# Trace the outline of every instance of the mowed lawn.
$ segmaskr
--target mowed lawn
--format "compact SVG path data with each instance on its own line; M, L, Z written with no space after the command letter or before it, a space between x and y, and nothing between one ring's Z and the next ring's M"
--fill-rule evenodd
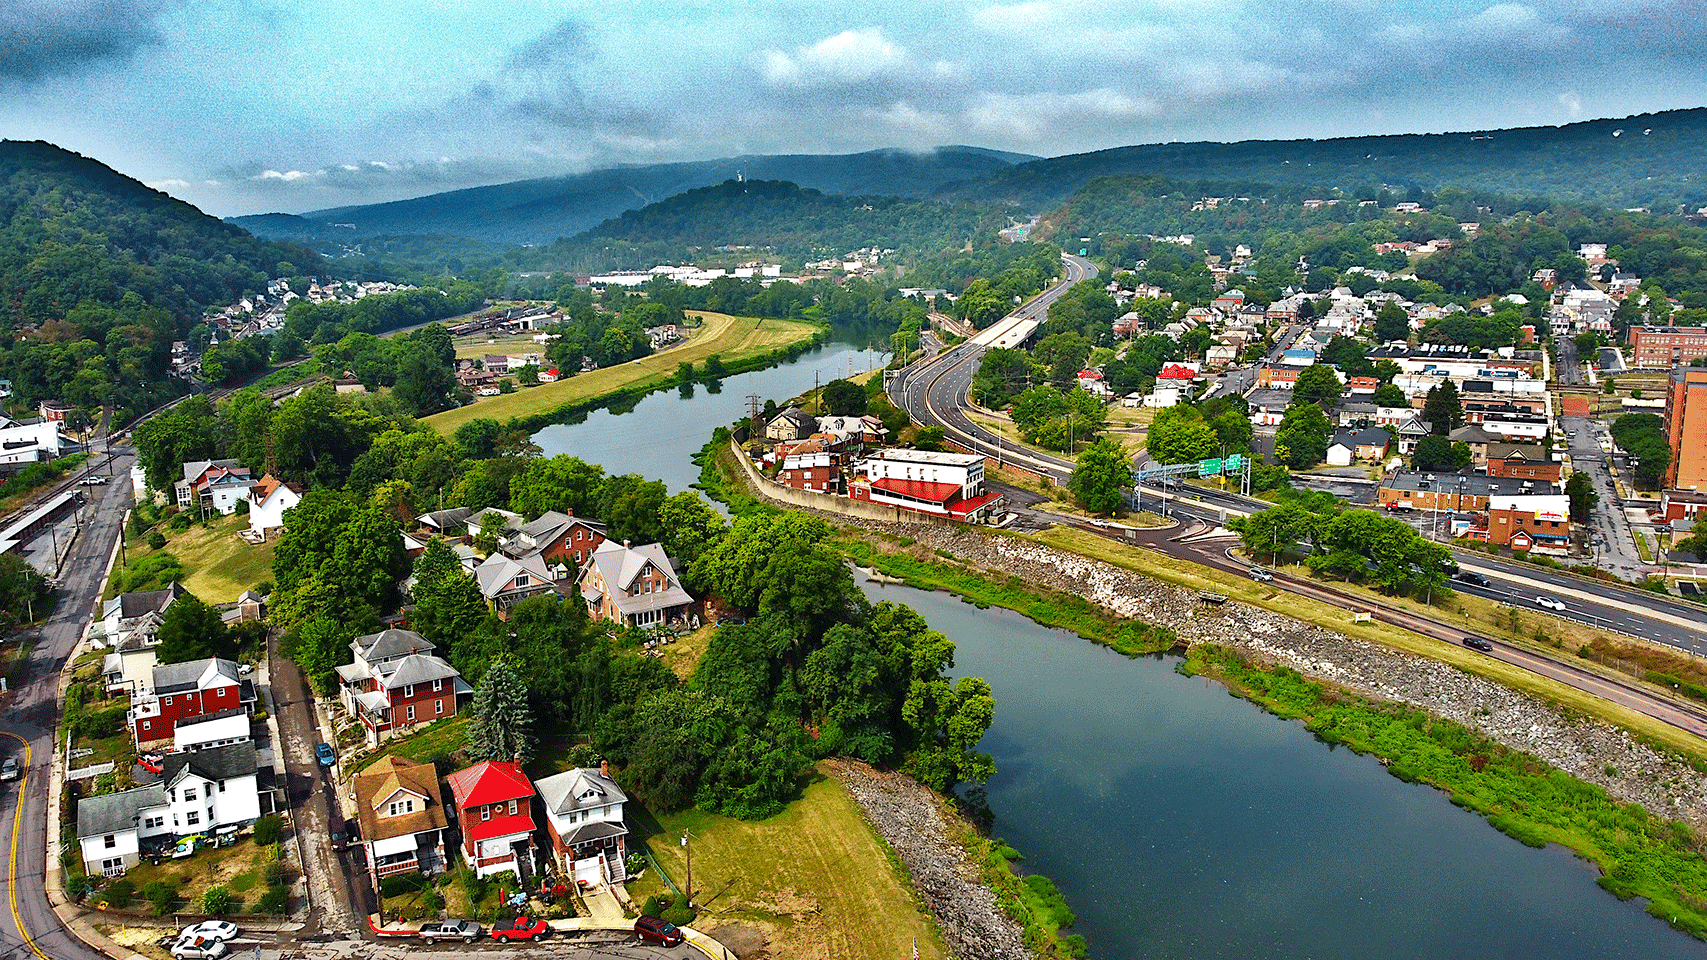
M248 517L234 515L220 518L207 526L195 524L189 530L178 532L161 527L168 541L164 549L179 559L185 571L181 586L209 605L236 602L241 593L272 579L271 562L275 545L272 541L259 545L251 545L238 538L236 531L248 528ZM151 553L142 537L127 541L127 559L132 563Z
M930 960L949 956L937 932L904 884L881 844L840 782L821 768L821 775L784 812L761 822L744 822L691 809L654 820L643 813L630 819L630 827L645 839L655 856L678 885L685 882L686 858L680 840L684 829L692 834L694 900L703 906L698 926L713 932L720 922L743 923L763 928L770 934L767 955L812 960L905 960L916 937L920 957Z
M736 317L724 314L689 311L704 321L701 327L689 330L689 342L644 358L551 383L521 388L513 393L478 399L475 403L431 416L423 421L442 434L451 434L462 424L479 417L504 421L591 399L628 387L654 385L673 375L681 363L690 362L702 371L705 358L717 353L726 365L808 340L819 330L806 322L779 319Z

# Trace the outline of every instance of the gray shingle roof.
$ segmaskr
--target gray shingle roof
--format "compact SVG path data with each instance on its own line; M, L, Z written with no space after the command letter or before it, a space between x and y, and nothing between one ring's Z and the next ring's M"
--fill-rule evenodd
M417 685L443 679L460 678L459 672L444 660L436 656L428 654L414 654L387 664L381 670L385 672L383 684L388 690L409 685Z
M387 629L374 634L359 637L351 642L351 648L361 659L370 664L374 664L407 656L413 653L431 653L436 646L417 632L403 629Z
M560 815L584 809L625 802L628 798L614 780L603 776L597 770L590 768L576 768L537 781L534 786L549 812ZM583 796L590 792L594 795L583 800Z
M176 784L186 773L192 773L205 779L214 781L234 779L255 774L258 766L257 749L252 740L192 752L169 754L163 760L162 782L168 786Z
M77 803L77 837L84 838L128 831L137 827L140 812L146 808L167 805L164 787L157 784L116 793L84 798Z
M207 658L199 660L159 665L153 668L152 676L153 690L158 696L198 689L204 677L211 671L235 682L239 680L238 666L234 661L218 658Z

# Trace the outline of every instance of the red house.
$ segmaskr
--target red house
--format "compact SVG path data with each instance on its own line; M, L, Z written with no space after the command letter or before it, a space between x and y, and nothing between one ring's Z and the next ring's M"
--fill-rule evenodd
M536 826L533 816L534 788L518 764L511 762L486 761L450 774L448 778L463 840L462 854L480 877L512 870L525 879L534 861L534 834Z
M352 640L353 663L337 667L341 699L347 711L363 722L369 744L374 747L397 731L456 714L460 704L472 696L472 688L449 663L432 653L434 645L417 633L408 630L390 629Z
M507 555L518 560L537 556L550 568L559 571L559 579L565 578L568 571L578 570L606 539L606 526L597 520L574 516L571 512L547 511L538 518L519 527L500 541L499 548Z
M153 667L150 686L141 688L133 697L128 717L137 745L170 742L174 737L177 723L185 719L236 709L247 709L257 701L253 682L241 678L238 665L233 661L216 657L188 662L159 665Z

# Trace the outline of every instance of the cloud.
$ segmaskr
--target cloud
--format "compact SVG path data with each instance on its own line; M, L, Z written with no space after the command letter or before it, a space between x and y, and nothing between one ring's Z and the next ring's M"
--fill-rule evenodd
M164 37L156 22L167 12L182 4L182 0L8 0L0 3L0 86L32 84L53 78L83 74L109 62L127 60L142 49L163 43Z
M762 73L767 82L778 86L811 87L850 84L870 80L902 64L907 52L888 40L879 27L859 30L847 30L811 45L797 48L793 54L772 49L765 52Z

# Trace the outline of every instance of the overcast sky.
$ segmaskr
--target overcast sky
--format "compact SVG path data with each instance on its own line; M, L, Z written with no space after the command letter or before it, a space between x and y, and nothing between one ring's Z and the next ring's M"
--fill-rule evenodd
M686 0L622 3L551 0L0 0L0 138L50 140L220 215L319 209L613 165L762 153L839 153L875 148L968 144L1049 156L1162 140L1282 139L1545 125L1707 104L1707 38L1699 0L1577 0L1533 4L1426 0L1069 0L789 3L766 0Z

